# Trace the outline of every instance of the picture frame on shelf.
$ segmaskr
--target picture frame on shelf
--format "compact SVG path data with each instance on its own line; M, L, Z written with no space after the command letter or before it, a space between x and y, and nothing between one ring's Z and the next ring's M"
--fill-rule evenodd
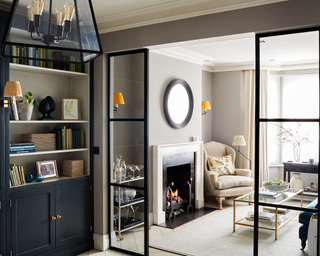
M318 190L318 182L312 181L310 183L310 188L316 190Z
M38 174L42 174L42 175L44 179L49 178L58 177L58 171L57 167L56 160L47 160L45 161L38 161L36 162L37 172Z
M81 120L81 111L80 98L61 98L61 120Z

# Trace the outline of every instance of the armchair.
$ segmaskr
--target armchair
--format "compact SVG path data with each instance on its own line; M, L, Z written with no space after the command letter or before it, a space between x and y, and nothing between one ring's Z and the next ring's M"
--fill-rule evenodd
M235 150L231 147L221 143L213 141L204 144L204 185L205 199L206 201L208 196L215 196L219 204L219 210L222 210L222 203L225 199L225 197L233 197L242 195L253 191L254 179L251 178L251 170L243 169L235 169L235 175L222 175L220 176L215 172L209 170L207 157L210 156L219 157L224 156L231 155L233 168L236 156Z

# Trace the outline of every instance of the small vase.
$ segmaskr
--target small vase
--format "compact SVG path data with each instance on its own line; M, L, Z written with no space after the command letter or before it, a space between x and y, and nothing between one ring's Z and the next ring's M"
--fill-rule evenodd
M33 103L29 104L28 104L25 102L19 102L21 103L17 103L19 119L22 120L31 120L31 118L33 110Z
M33 180L33 175L31 174L26 174L25 177L25 181L28 182L32 182Z
M300 173L293 173L292 176L293 176L290 180L290 188L299 189L303 189L303 181L300 176Z
M43 179L43 175L41 173L39 174L40 173L36 174L36 178L35 178L37 182L41 182Z

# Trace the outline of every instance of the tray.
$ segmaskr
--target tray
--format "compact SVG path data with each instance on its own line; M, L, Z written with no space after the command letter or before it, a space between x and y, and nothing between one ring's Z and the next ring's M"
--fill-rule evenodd
M129 201L124 202L119 205L122 206L128 205L135 202L139 201L144 200L144 195L140 193L137 193L135 198ZM118 205L119 203L116 201L114 201L114 205Z
M121 217L121 230L123 230L131 227L143 222L143 220L141 219L133 219L132 217L128 217L127 221L125 221L126 217ZM118 230L118 221L115 221L115 225L114 229L117 230Z

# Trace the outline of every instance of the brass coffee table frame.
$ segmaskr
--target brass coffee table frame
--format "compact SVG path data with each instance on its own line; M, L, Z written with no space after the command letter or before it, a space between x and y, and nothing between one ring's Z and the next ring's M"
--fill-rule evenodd
M254 224L249 224L249 222L254 222L252 221L247 221L245 220L245 216L237 220L236 219L236 202L242 202L252 204L254 204L254 191L251 192L246 194L238 197L234 199L233 206L233 232L235 232L235 226L238 225L246 226L250 227L254 227ZM287 219L285 219L278 227L278 211L276 211L275 215L274 228L270 227L272 225L268 224L263 225L263 223L259 221L259 228L274 231L275 233L275 240L277 240L277 234L278 230L299 214L299 211L298 211L292 215ZM291 192L290 193L287 198L284 199L276 202L277 204L281 204L291 199L295 196L299 194L301 194L301 207L303 207L303 190L301 189L290 189ZM268 198L263 198L264 202L268 203ZM266 189L263 187L258 190L261 191ZM278 206L273 208L278 209ZM259 211L262 207L263 209L263 206L259 208ZM262 200L260 197L259 200Z

